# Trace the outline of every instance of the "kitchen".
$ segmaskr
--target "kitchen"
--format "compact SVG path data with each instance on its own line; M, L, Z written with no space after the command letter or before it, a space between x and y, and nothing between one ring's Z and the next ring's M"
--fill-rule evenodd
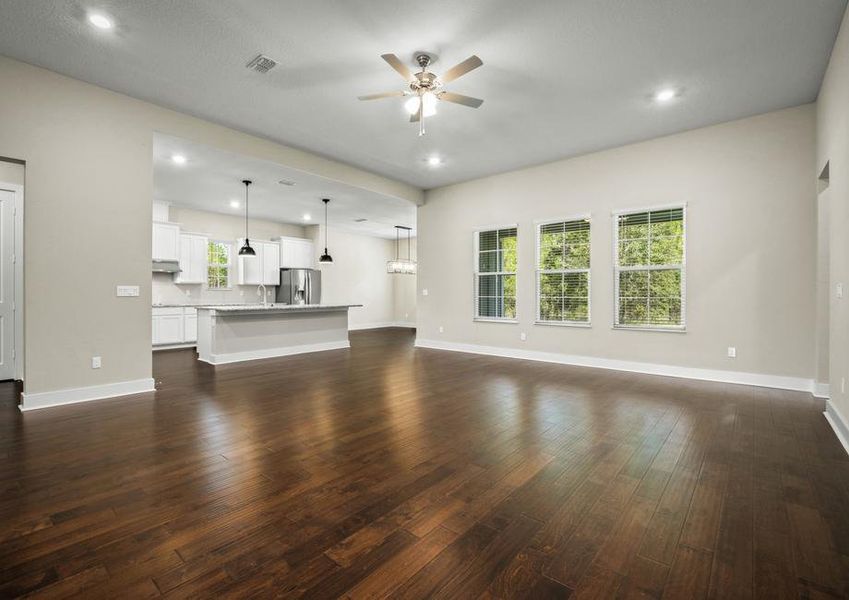
M348 330L393 326L415 327L415 273L389 273L397 258L415 270L414 238L415 208L404 200L380 195L300 171L158 133L154 139L154 181L152 265L152 342L154 351L197 348L199 360L216 364L349 347Z

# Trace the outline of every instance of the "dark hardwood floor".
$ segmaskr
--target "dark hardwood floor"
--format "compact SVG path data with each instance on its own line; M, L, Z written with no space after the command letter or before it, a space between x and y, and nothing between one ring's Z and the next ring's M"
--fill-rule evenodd
M823 403L806 394L416 349L410 331L398 329L352 333L352 349L212 368L196 361L191 351L160 352L154 358L157 393L19 414L10 385L0 391L0 597L18 596L104 598L180 597L431 598L829 598L849 595L849 459L822 416Z

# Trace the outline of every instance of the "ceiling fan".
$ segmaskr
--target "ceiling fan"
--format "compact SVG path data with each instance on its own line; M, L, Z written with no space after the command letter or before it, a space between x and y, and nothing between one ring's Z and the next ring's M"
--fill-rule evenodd
M395 54L382 54L382 58L407 81L409 89L401 91L377 93L358 97L359 100L372 100L393 97L410 97L405 103L406 110L411 114L410 122L419 122L419 135L425 135L424 119L435 114L438 101L443 100L474 108L480 107L484 103L481 99L450 92L442 89L444 85L479 67L483 64L480 58L473 55L450 69L440 77L427 70L433 58L424 52L416 55L415 59L422 70L413 74Z

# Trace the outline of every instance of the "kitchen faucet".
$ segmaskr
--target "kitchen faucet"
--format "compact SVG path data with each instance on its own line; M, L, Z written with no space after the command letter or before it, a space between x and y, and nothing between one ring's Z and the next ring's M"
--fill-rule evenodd
M267 306L267 295L266 286L263 284L259 284L258 287L258 293L261 289L262 299L262 303L264 307Z

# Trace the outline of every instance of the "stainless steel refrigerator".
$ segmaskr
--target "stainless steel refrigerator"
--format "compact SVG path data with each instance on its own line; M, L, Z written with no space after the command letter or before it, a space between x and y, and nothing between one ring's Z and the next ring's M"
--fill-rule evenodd
M280 284L277 289L276 302L286 304L321 304L321 271L314 269L281 268L280 273Z

